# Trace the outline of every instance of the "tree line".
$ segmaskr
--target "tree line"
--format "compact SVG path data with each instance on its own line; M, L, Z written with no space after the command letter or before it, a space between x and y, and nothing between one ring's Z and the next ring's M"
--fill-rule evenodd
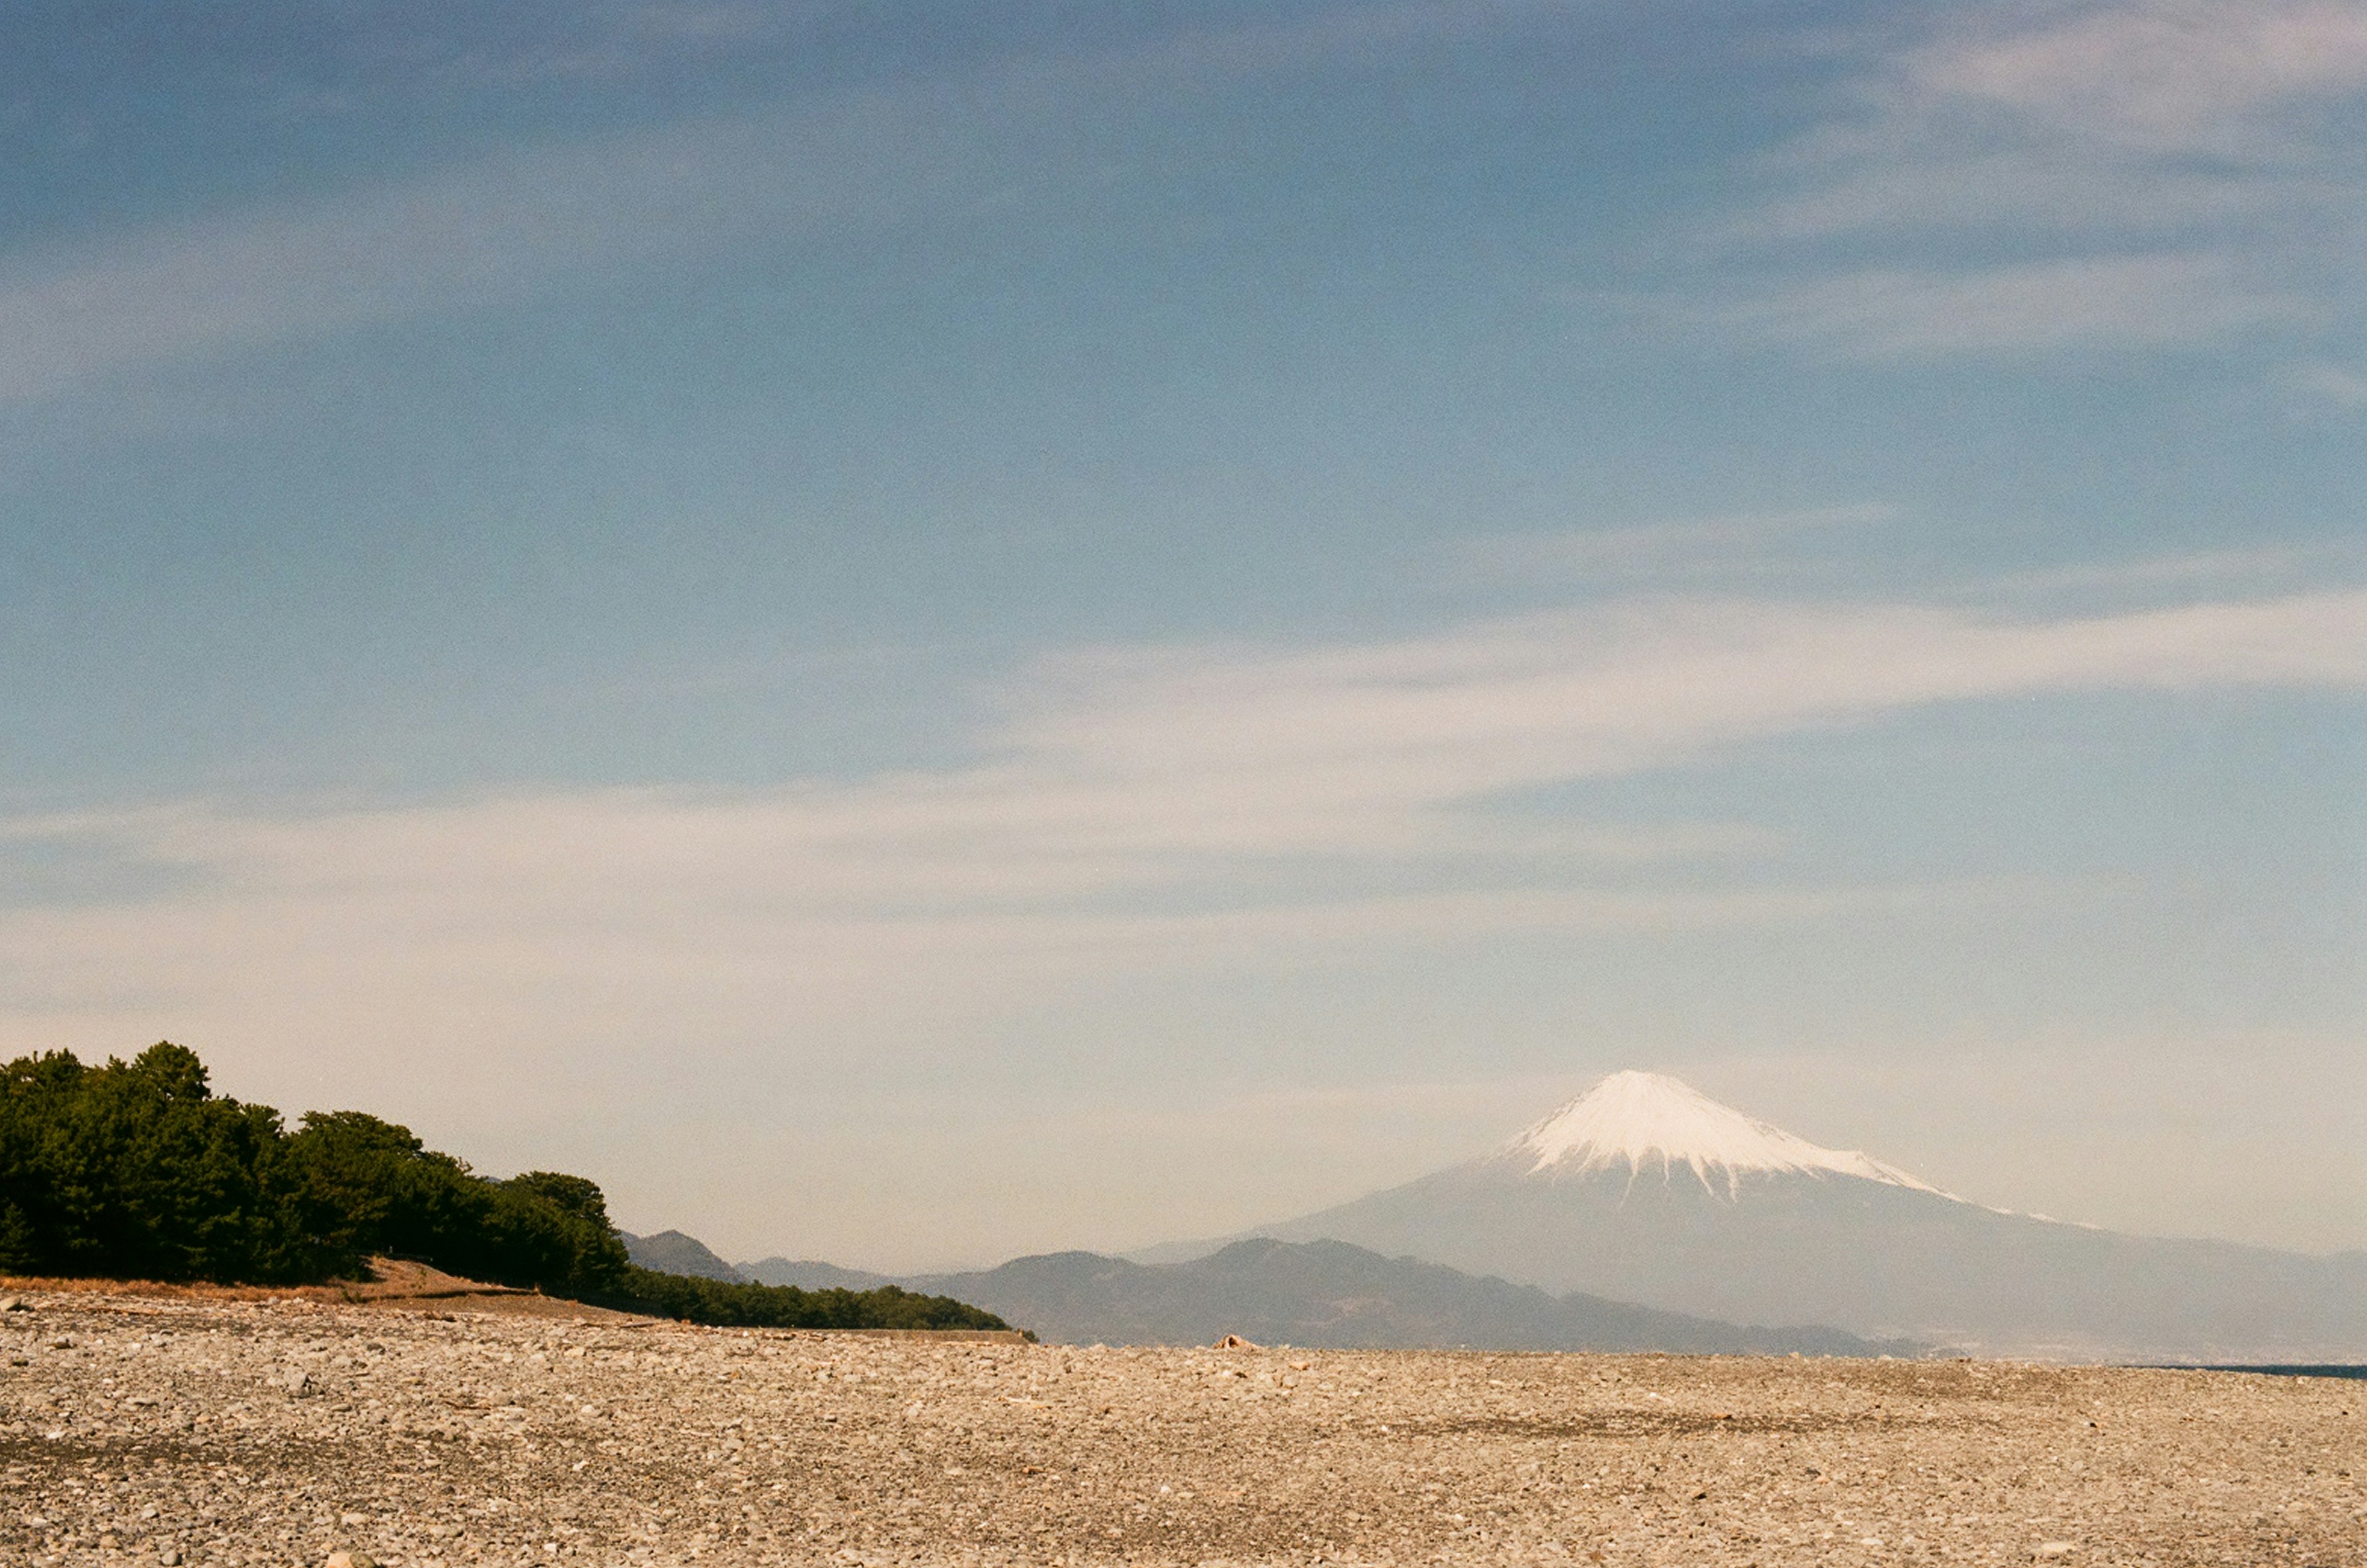
M631 1265L595 1182L574 1175L538 1170L502 1179L481 1176L457 1156L428 1149L408 1129L360 1111L307 1112L292 1132L276 1109L212 1094L204 1064L187 1048L161 1042L132 1059L88 1066L65 1051L21 1057L0 1068L0 1274L295 1285L365 1277L371 1256L413 1259L466 1278L696 1321L751 1327L1004 1328L1001 1318L949 1298L915 1295L892 1287L864 1292L732 1284L642 1269Z

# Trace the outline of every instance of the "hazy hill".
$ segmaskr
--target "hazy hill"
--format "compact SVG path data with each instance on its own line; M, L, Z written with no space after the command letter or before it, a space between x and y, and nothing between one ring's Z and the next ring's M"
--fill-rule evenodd
M2318 1258L2221 1242L2132 1236L1990 1208L1948 1194L1863 1154L1820 1148L1651 1074L1620 1073L1523 1132L1494 1155L1258 1233L1297 1240L1334 1239L1562 1292L1578 1291L1730 1321L1830 1323L1862 1335L1895 1335L1976 1351L2080 1359L2339 1361L2367 1356L2367 1254Z
M1257 1341L1323 1348L1474 1348L1540 1350L1643 1350L1835 1354L1916 1353L1920 1348L1899 1341L1875 1343L1831 1329L1748 1327L1576 1294L1565 1296L1332 1241L1299 1243L1253 1238L1185 1264L1153 1266L1080 1251L1017 1258L991 1270L900 1280L911 1289L957 1294L1055 1343L1195 1344L1234 1332Z
M843 1268L818 1260L804 1259L797 1260L775 1257L739 1266L741 1277L768 1285L793 1287L809 1291L834 1289L866 1291L891 1282L891 1276Z
M646 1237L618 1231L633 1265L651 1270L731 1282L745 1282L749 1278L697 1239L678 1230L669 1229Z

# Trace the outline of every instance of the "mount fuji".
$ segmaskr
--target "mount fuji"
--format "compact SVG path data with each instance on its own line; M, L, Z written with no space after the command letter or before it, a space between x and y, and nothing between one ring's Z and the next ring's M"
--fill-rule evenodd
M2367 1252L2315 1257L2217 1241L2141 1237L1988 1208L1946 1192L1863 1153L1825 1148L1717 1103L1671 1077L1632 1071L1614 1074L1480 1158L1333 1208L1248 1234L1291 1241L1332 1240L1560 1292L1582 1292L1658 1309L1746 1323L1827 1323L1860 1335L1904 1337L1976 1353L2088 1359L2329 1361L2367 1357Z

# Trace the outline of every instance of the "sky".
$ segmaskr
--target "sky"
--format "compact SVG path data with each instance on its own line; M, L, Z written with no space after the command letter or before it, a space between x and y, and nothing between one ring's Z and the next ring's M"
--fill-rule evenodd
M2323 1250L2367 1246L2367 5L2355 0L1865 4L1859 0L1206 0L1193 6L915 0L313 0L183 6L19 0L0 29L0 1055L190 1044L239 1098L388 1115L491 1173L556 1168L595 1177L628 1229L685 1228L724 1252L917 1269L1236 1232L1468 1158L1613 1069L1642 1066L1982 1201L2116 1227Z

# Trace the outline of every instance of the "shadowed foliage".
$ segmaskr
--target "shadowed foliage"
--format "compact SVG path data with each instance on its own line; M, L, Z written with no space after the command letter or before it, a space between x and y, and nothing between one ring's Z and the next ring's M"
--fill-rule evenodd
M358 1111L311 1112L289 1145L293 1161L319 1211L333 1217L324 1242L345 1262L375 1254L417 1258L464 1277L564 1293L614 1289L628 1265L624 1248L609 1224L599 1187L583 1177L535 1171L504 1181L479 1177L457 1157L426 1149L409 1130Z
M629 1305L695 1322L751 1327L1003 1328L1002 1319L950 1299L897 1290L808 1292L696 1279L632 1267L596 1183L579 1176L538 1170L502 1180L479 1175L457 1156L428 1149L408 1129L358 1111L309 1112L291 1134L276 1110L212 1095L203 1063L187 1048L162 1042L134 1058L90 1067L63 1051L20 1058L0 1068L0 1273L294 1285L359 1274L371 1255L413 1258L465 1278Z
M1002 1317L946 1296L919 1294L890 1285L859 1292L843 1289L807 1290L707 1279L634 1268L628 1269L616 1303L698 1323L732 1326L797 1328L863 1328L1001 1330L1009 1326Z
M331 1223L295 1164L277 1111L210 1095L203 1064L187 1049L160 1043L133 1060L88 1068L67 1052L19 1058L0 1070L0 1268L24 1273L287 1282L313 1279L350 1259L323 1235Z

